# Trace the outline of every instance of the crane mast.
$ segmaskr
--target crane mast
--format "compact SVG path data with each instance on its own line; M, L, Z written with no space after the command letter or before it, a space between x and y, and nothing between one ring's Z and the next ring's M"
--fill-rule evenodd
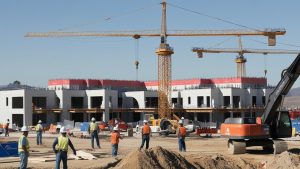
M167 43L167 33L166 12L166 4L165 0L162 3L162 13L161 34L161 40L159 48L155 51L158 56L158 114L160 118L165 118L170 119L172 118L171 109L171 72L171 55L174 53L172 48Z

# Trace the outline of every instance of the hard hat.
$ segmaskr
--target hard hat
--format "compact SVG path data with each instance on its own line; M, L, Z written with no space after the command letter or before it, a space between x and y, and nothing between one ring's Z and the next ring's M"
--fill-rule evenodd
M148 123L148 121L146 120L142 121L145 123Z
M184 120L184 117L181 117L182 120Z
M65 127L61 127L60 129L60 133L66 133L67 131Z
M43 122L40 120L37 122L40 124Z
M94 122L96 119L94 117L90 120Z
M27 126L23 126L21 129L22 132L26 132L27 131L28 132L29 131Z
M118 127L114 127L113 129L114 131L118 131L120 129Z

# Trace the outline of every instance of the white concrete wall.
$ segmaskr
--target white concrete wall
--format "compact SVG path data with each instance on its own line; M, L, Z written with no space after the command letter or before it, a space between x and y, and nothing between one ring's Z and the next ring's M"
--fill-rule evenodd
M56 90L55 92L57 96L60 100L60 107L62 110L62 112L60 118L62 122L64 119L69 120L71 119L71 113L70 115L69 110L71 107L71 98L74 97L84 97L84 107L87 107L87 99L85 90Z
M105 98L104 100L105 96L105 90L103 89L99 90L86 90L87 102L88 108L91 108L91 97L103 97L102 104L101 103L101 108L104 108L104 102Z
M103 121L109 121L109 117L110 109L113 108L117 108L118 106L118 91L112 90L105 90L105 98L102 100L105 102L103 102L105 110L105 112L103 114ZM111 97L111 102L110 100Z
M131 91L129 92L124 92L124 96L127 97L131 97L136 99L138 103L140 109L141 108L145 108L145 91ZM151 91L147 91L147 97L155 97L154 94L153 95L151 94L154 93L154 91L152 92ZM157 98L157 95L156 96Z
M23 114L23 124L26 124L29 123L31 121L26 121L26 123L25 122L25 116L24 118L25 110L25 100L24 96L25 92L24 90L11 90L7 91L0 91L0 123L5 123L8 118L10 122L10 127L12 124L12 114ZM12 106L12 98L15 97L23 97L23 108L19 109L13 109ZM6 106L6 98L8 98L8 106ZM31 113L32 115L32 112Z
M183 100L183 108L197 108L198 106L198 96L202 96L203 98L203 106L206 107L207 100L207 96L210 96L210 103L212 103L213 96L212 98L213 93L213 89L191 89L193 90L188 90L180 91L180 94ZM188 100L189 96L191 100L191 101L189 105ZM212 104L211 105L212 107Z
M51 90L25 90L25 101L24 99L25 105L25 124L27 125L31 125L33 124L32 117L33 110L32 109L32 98L35 97L46 97L46 108L56 108L56 98L55 91ZM46 123L50 123L54 121L55 120L55 116L53 114L49 113L47 113L47 122L43 122Z
M32 125L32 116L33 112L32 105L32 97L46 97L46 100L47 108L55 108L56 99L55 94L55 92L50 90L25 90L21 89L23 90L14 90L0 91L0 119L4 119L1 122L4 120L9 119L12 124L12 114L22 114L23 116L23 124L26 125ZM15 97L23 97L23 108L17 109L13 109L12 106L12 98ZM53 120L53 117L49 116L49 117L47 115L47 119L49 118L49 120ZM6 98L8 98L8 106L6 106Z

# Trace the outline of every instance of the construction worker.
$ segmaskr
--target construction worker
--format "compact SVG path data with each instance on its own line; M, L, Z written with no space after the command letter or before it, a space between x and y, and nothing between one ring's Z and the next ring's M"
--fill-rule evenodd
M112 156L115 157L117 156L118 151L118 147L119 139L124 139L122 138L124 137L120 136L119 129L118 127L115 127L114 126L113 131L111 135L112 152Z
M40 121L39 119L38 123L35 128L37 136L37 145L41 145L42 143L42 134L43 128L41 119Z
M25 169L27 168L29 153L29 142L27 137L28 135L28 131L29 131L27 126L23 126L21 129L21 130L23 133L21 137L19 138L18 145L18 151L20 158L20 169Z
M91 145L94 150L94 139L96 139L97 147L100 148L99 138L98 135L100 130L98 125L94 122L96 121L94 117L91 119L91 123L89 124L88 131L91 136Z
M179 126L177 130L178 141L179 145L179 151L181 152L185 152L186 150L185 140L186 134L186 129L183 125L183 121L181 120L179 120Z
M10 123L8 118L7 121L5 125L5 137L9 137L9 125Z
M70 146L73 151L73 154L76 155L76 151L70 139L66 136L67 132L66 128L64 127L63 126L60 130L61 135L57 138L55 140L52 147L56 155L56 169L59 169L60 167L60 163L62 159L63 163L63 169L67 169L67 162L68 146Z
M151 130L150 126L148 125L148 121L146 120L142 121L144 122L144 125L141 130L142 136L142 143L140 147L140 151L144 146L145 141L146 143L146 149L150 148L149 147L150 136Z

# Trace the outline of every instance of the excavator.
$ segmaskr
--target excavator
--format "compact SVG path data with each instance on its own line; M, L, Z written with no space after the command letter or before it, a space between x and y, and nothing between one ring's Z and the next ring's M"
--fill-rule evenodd
M246 117L242 118L227 118L223 124L221 124L221 136L228 138L228 150L229 154L242 154L246 153L246 147L257 146L261 146L263 150L270 151L276 154L280 153L288 149L287 143L280 138L287 138L291 137L292 133L292 127L290 117L288 111L281 110L281 104L285 96L289 91L299 76L300 72L300 52L291 65L287 69L283 70L281 75L281 79L275 88L270 94L263 113L261 117L253 118Z

